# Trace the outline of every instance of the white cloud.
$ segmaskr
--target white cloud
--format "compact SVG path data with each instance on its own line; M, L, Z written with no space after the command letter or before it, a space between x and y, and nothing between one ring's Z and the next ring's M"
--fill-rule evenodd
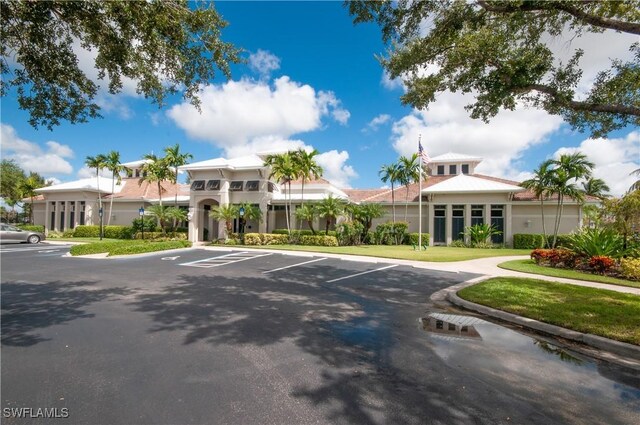
M257 73L263 78L268 78L272 72L280 68L280 58L267 51L258 48L258 51L249 55L249 66L253 71Z
M611 139L586 139L577 147L563 147L557 150L553 156L557 158L562 154L571 153L579 151L585 154L595 165L593 173L594 177L604 180L611 189L611 194L617 196L623 195L638 177L629 174L640 167L640 131L632 131L623 138Z
M517 162L525 150L536 144L544 142L549 135L560 128L562 119L537 109L519 108L514 111L502 111L487 124L480 120L471 119L463 107L471 101L470 95L455 94L446 91L425 111L416 110L393 124L392 133L393 148L401 155L409 155L417 151L418 136L422 135L422 144L431 156L439 155L450 151L483 157L483 161L478 167L476 171L480 173L514 179L518 178L521 174L516 168Z
M404 89L405 87L402 78L399 78L391 79L389 73L385 70L384 69L381 79L381 85L385 88L389 90Z
M52 185L56 185L61 183L63 182L59 179L54 177L46 177L45 180L48 184Z
M64 158L70 158L74 155L72 150L69 146L53 141L46 142L46 150L37 144L23 139L19 138L15 130L12 126L5 124L1 124L0 148L3 158L8 159L13 159L22 169L39 173L39 174L48 173L57 174L55 173L70 174L72 171L72 165Z
M343 109L340 101L332 92L316 91L310 86L291 81L286 75L275 80L271 86L268 82L247 80L231 81L221 85L211 85L202 89L200 95L202 101L201 112L186 102L173 106L166 114L191 137L210 142L228 152L242 148L247 149L255 139L270 137L276 140L287 140L292 135L307 132L321 128L323 117L331 115L340 123L345 123L350 113Z
M347 151L342 151L332 150L318 155L316 161L324 169L323 177L328 180L336 186L340 188L351 188L350 180L358 176L352 166L345 164L349 158L349 155Z
M83 166L83 167L79 169L77 173L77 177L80 179L95 177L96 173L95 167L91 169L86 166ZM112 172L106 169L102 169L99 174L104 177L111 178L112 176Z
M380 114L374 118L368 123L366 127L362 129L363 132L372 131L377 131L381 125L383 125L387 123L391 118L392 117L388 114Z

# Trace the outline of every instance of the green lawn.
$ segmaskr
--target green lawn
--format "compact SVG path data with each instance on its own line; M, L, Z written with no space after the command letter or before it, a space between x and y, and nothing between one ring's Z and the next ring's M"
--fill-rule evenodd
M526 278L497 277L466 288L458 292L459 297L470 301L581 332L594 334L624 342L640 345L640 296L612 291L544 281Z
M555 268L537 265L534 261L530 259L524 260L512 260L499 264L498 267L505 269L527 273L566 278L624 286L635 287L640 288L640 282L606 276L597 275L574 270Z
M426 251L415 251L411 246L403 245L396 246L378 245L348 246L333 247L315 246L287 245L270 245L266 246L248 246L248 248L262 248L282 250L304 251L324 253L331 253L345 255L357 255L432 262L444 262L461 261L481 258L501 256L529 255L532 250L526 249L491 249L469 248L446 247L440 246L428 247Z
M101 242L99 238L95 237L96 238L88 237L74 237L70 238L47 238L46 241L52 241L73 242ZM112 242L119 241L119 239L102 238L102 242Z

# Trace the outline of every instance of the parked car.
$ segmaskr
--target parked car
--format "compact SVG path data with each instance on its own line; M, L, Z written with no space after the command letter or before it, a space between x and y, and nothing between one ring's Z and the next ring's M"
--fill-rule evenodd
M43 233L32 231L20 229L16 227L6 224L0 224L0 243L30 243L35 244L45 239L45 235Z

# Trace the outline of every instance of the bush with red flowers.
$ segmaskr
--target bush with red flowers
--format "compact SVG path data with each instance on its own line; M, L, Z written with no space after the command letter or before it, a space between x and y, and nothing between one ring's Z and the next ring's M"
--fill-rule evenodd
M615 264L615 260L610 257L606 256L592 256L589 260L588 264L591 269L598 273L603 274L607 272L612 269Z

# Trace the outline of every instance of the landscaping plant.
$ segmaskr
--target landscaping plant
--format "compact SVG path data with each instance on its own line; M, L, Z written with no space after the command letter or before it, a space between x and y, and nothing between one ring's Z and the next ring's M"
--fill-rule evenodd
M579 231L569 235L567 242L569 248L579 255L589 258L595 256L606 256L618 258L624 255L623 240L621 236L613 230L605 228L582 228Z
M489 238L493 235L498 235L503 233L496 229L493 224L490 225L486 223L481 224L477 224L472 226L467 226L465 229L465 235L469 238L471 246L474 247L483 248L491 246L491 242L487 242Z

